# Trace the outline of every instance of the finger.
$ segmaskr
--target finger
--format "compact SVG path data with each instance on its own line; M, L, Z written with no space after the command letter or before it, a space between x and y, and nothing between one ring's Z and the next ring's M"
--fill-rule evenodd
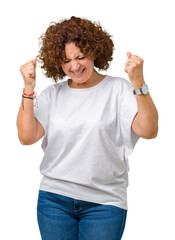
M127 52L127 57L130 58L131 58L132 54L129 52Z
M131 57L131 58L128 59L126 63L128 65L135 63L135 64L140 65L142 61L140 59Z
M31 66L31 65L35 67L36 65L36 59L32 59L34 60L31 60L22 65L21 68L28 67L26 66Z
M130 64L125 66L125 67L127 71L127 73L134 71L136 68L137 66L134 62Z
M128 72L128 68L129 67L125 66L124 70L127 74Z
M134 60L139 60L139 57L134 55L130 55L130 57L126 60L130 62Z
M127 52L127 55L128 59L132 59L130 58L135 59L143 59L139 57L140 56L134 55L130 52Z
M130 74L128 73L132 72L133 69L129 67L127 68L126 69L127 74Z
M31 65L26 66L28 67L22 68L23 73L31 73L35 72L35 68L34 68L33 64Z
M132 59L137 60L141 63L145 62L144 61L142 58L136 55L132 55L131 58Z
M127 61L125 64L125 67L129 65L129 63Z
M133 55L130 57L135 58L139 58L139 56L131 54Z
M35 73L31 72L26 72L28 73L23 74L24 76L34 78L35 77Z
M129 67L125 67L125 69L124 69L127 74L128 74L133 70Z
M36 65L36 59L33 59L32 62L34 65L35 67Z
M141 60L141 58L137 57L139 56L133 55L131 58L132 60L136 62L140 62Z
M137 66L136 62L132 62L129 64L129 68L133 69L137 67Z
M35 76L35 74L33 73L29 73L29 77L34 78Z
M26 68L21 70L22 75L28 77L33 77L31 78L35 77L36 73L35 72L34 66L32 65L30 66L29 66Z

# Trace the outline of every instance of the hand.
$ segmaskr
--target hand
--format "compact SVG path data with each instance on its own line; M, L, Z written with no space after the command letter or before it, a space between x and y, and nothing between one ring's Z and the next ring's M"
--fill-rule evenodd
M125 72L127 73L130 80L133 85L135 85L135 86L144 84L143 70L143 66L144 60L141 58L135 55L133 55L129 52L127 52L127 56L128 58L126 63L125 64Z
M34 91L34 90L36 83L36 59L32 59L34 60L29 61L20 67L20 71L22 75L24 82L26 93L28 89L29 92L30 91Z

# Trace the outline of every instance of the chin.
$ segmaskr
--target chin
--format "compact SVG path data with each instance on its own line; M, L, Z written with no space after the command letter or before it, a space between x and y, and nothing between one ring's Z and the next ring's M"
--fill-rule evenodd
M81 85L86 84L87 80L82 80L72 79L72 81L75 87L76 85L75 84L79 85L77 84L83 84Z
M77 77L73 75L72 77L72 75L70 76L72 80L76 83L84 83L90 78L87 76Z
M91 80L91 78L93 74L93 69L92 71L86 68L85 69L79 76L74 75L76 74L70 73L69 76L72 80L74 82L78 84L81 84L87 82L90 78Z

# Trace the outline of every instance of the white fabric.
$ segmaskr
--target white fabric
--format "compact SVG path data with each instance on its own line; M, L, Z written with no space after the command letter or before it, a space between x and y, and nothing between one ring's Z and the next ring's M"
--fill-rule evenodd
M44 155L40 168L43 178L41 182L40 189L70 197L76 199L98 203L112 205L127 209L127 197L128 175L129 166L128 165L128 158L132 151L139 137L134 134L131 129L131 125L134 117L137 112L137 105L136 98L133 93L133 88L130 82L122 78L107 76L101 82L92 87L79 89L70 88L68 84L68 80L54 84L46 88L40 95L38 99L38 108L34 108L34 112L35 116L45 129L45 135L42 144Z

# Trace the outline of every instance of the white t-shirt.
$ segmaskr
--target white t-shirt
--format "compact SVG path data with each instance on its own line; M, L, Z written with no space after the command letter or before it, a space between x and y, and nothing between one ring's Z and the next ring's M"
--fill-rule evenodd
M44 155L40 168L43 178L40 185L40 190L48 191L70 197L76 199L97 203L117 206L127 210L127 197L128 175L129 166L128 165L128 158L132 151L139 137L132 132L131 125L137 110L137 104L131 83L122 78L107 76L99 83L89 88L70 88L68 84L68 80L54 84L46 88L40 95L38 99L38 108L34 108L34 112L35 116L45 129L45 135L42 144Z

